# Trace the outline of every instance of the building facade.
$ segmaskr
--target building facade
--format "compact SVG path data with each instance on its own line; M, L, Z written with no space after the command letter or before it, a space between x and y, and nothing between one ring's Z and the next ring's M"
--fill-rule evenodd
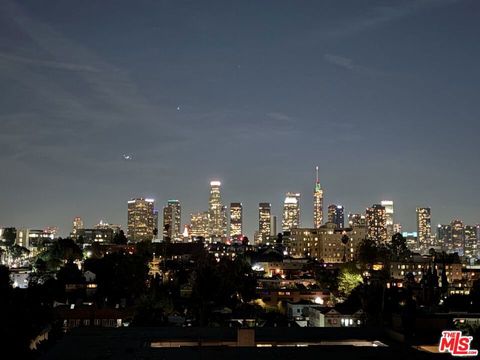
M336 227L340 229L345 227L344 226L344 207L341 205L337 205L333 204L328 206L328 222L336 225Z
M225 240L227 236L227 224L226 207L222 204L221 197L221 181L211 181L210 184L209 212L210 224L209 231L209 235L212 241L219 240Z
M291 241L291 253L293 257L298 258L307 257L328 263L340 263L354 260L358 248L361 243L366 237L366 231L365 227L338 229L333 223L327 223L318 229L308 228L300 228L292 229L290 237ZM346 244L341 240L347 239Z
M374 204L371 208L367 208L366 212L367 232L368 237L373 240L384 243L387 242L387 230L386 225L387 221L386 216L386 211L384 206L378 204Z
M181 226L181 203L177 200L168 200L166 205L163 209L163 236L164 240L168 238L173 241L177 241L182 239Z
M435 244L431 244L431 212L430 208L426 207L422 207L420 208L416 208L417 230L417 236L418 242L417 247L426 250Z
M238 202L230 204L230 239L240 240L243 235L243 208L242 203Z
M146 241L151 241L154 237L155 228L154 223L154 199L136 198L128 201L128 225L127 236L129 240L133 242Z
M300 226L300 193L294 193L288 192L285 197L283 210L282 229L284 231L289 231Z
M387 238L389 241L394 234L394 205L393 201L389 200L383 200L382 202L381 200L381 204L385 209L385 218L386 226Z

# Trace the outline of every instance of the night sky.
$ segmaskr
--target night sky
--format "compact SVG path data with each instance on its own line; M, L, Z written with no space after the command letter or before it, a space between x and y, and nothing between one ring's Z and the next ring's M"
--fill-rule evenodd
M207 209L210 179L222 180L224 203L243 202L246 235L250 236L257 227L258 202L272 202L274 214L280 219L285 191L301 192L302 225L311 226L315 164L320 167L320 179L325 192L325 207L331 203L344 204L347 213L364 211L366 207L385 199L395 200L396 222L402 223L405 230L415 230L415 207L432 207L432 226L458 217L470 225L480 222L479 186L480 80L480 1L448 1L338 1L252 1L178 1L138 0L134 1L0 0L0 226L39 228L50 225L60 226L61 236L69 233L73 216L81 216L88 228L101 220L126 225L126 202L132 197L154 197L160 209L169 198L182 201L182 223L187 223L191 212ZM122 154L132 154L133 160L125 160Z

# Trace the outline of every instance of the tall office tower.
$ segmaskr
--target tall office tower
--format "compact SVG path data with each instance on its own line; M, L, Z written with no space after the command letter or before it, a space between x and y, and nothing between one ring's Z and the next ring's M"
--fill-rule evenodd
M237 202L230 204L230 238L240 240L243 234L243 210L242 203Z
M336 225L337 228L344 228L344 207L340 205L337 205L333 204L328 206L328 222Z
M385 208L386 218L387 239L390 241L392 236L394 235L394 205L393 201L389 200L383 200L382 202L381 200L381 205Z
M222 204L220 191L221 183L220 181L211 181L210 184L211 187L210 192L209 206L210 226L210 236L212 239L226 239L227 233L227 224L226 207Z
M137 242L146 240L151 241L154 237L154 200L152 199L136 198L128 201L128 226L127 235L129 240L133 242Z
M261 238L263 242L264 241L271 235L272 231L271 223L272 219L271 212L271 205L272 204L263 202L264 203L259 203L259 224L258 228L259 238Z
M366 220L365 215L361 214L349 214L348 217L348 221L349 227L353 228L354 227L362 227L366 226Z
M452 239L452 229L451 225L444 225L438 224L436 237L437 243L436 245L441 247L444 251L451 251L453 250Z
M205 212L200 212L191 214L190 223L190 236L195 238L202 237L208 240L210 233L210 217L208 211L203 211Z
M278 235L277 230L277 216L272 216L271 219L271 235L274 236Z
M282 231L289 231L293 228L298 228L300 225L300 207L299 203L300 193L293 193L287 192L284 202L283 214L282 225Z
M154 239L158 239L159 237L159 213L158 209L154 209L154 215L153 219L154 229Z
M323 223L323 191L320 184L318 171L319 169L317 165L316 168L316 179L314 193L314 215L313 222L314 228L319 228Z
M464 234L465 238L465 248L464 255L471 258L477 258L478 256L478 233L479 227L478 225L474 226L467 225L465 228Z
M458 252L461 257L464 253L465 239L465 231L463 222L457 219L456 219L451 222L451 226L452 232L451 238L453 249L454 252Z
M417 230L417 237L418 243L417 245L420 249L427 250L433 245L431 242L431 209L427 207L420 208L416 208Z
M387 242L386 215L386 211L384 206L378 204L374 204L371 208L367 208L366 212L367 234L369 238L378 242Z
M173 241L182 239L181 226L181 206L179 200L168 200L166 205L163 209L163 237L164 239L168 238Z
M79 217L75 217L73 221L73 227L71 235L71 238L75 241L77 241L78 237L78 231L84 229L84 225L83 220Z

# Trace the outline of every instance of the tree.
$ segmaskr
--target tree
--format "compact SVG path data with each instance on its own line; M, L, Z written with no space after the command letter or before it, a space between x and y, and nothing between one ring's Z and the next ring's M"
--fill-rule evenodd
M3 265L0 265L0 294L2 294L2 296L0 296L0 298L4 298L11 288L11 286L10 271L8 267Z
M390 256L392 260L404 260L410 257L411 256L411 252L409 250L406 245L406 239L399 233L397 233L392 236L392 240L388 246L388 248L391 252L391 256Z
M358 255L357 253L358 260L364 267L368 267L368 265L374 264L377 260L378 254L378 250L374 240L368 239L364 239L366 240L363 240L358 249Z
M18 259L28 255L31 252L26 248L15 244L10 247L9 252L13 259Z
M15 243L16 237L16 228L12 227L7 227L9 228L4 228L3 233L3 239L5 243L5 246L9 247L13 245Z
M123 230L121 230L115 234L112 241L114 244L123 245L127 244L128 241L125 235Z
M343 296L348 297L352 291L354 289L362 283L363 279L361 275L358 270L353 266L349 265L343 267L340 271L338 278L338 289L342 294Z

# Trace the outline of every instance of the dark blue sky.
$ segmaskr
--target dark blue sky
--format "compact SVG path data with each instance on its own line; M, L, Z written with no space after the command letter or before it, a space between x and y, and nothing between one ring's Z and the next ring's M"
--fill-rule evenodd
M88 227L101 220L126 224L126 201L133 196L155 197L160 208L167 199L178 198L183 205L183 223L188 222L188 214L208 207L209 180L216 177L223 182L223 202L243 201L247 234L251 237L256 226L258 202L271 202L279 219L285 191L301 191L302 225L311 226L314 167L318 164L327 203L342 203L348 212L358 212L385 198L395 200L396 219L407 230L415 229L415 206L432 206L432 223L446 223L456 216L471 224L480 222L479 188L480 74L480 4L477 0L371 1L225 1L159 1L155 0L121 1L14 1L0 0L0 224L35 228L50 225L59 225L63 234L70 230L72 217L82 215ZM133 154L134 160L124 161L123 153Z

